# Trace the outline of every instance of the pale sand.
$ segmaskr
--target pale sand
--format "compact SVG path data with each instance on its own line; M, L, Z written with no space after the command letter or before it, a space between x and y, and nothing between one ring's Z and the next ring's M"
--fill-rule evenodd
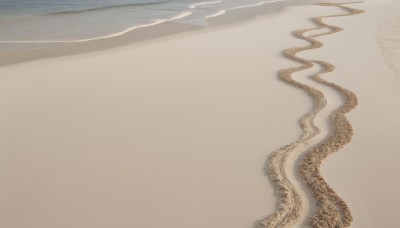
M392 11L387 12L384 18L378 28L377 41L379 42L382 52L383 56L384 56L387 63L391 69L395 71L395 72L400 78L400 25L399 27L400 21L400 11L399 7L395 7Z
M343 14L315 17L311 18L318 27L307 29L302 29L292 32L295 36L310 43L308 46L290 48L284 51L285 56L289 59L298 62L302 65L285 69L279 72L279 76L282 80L289 84L304 90L313 100L314 106L300 121L300 125L303 131L301 138L297 141L273 153L268 164L268 173L278 193L278 204L276 212L262 221L260 227L274 228L275 227L291 227L297 221L301 214L303 205L300 195L287 176L286 167L286 163L289 156L297 148L299 144L305 144L321 132L320 128L314 124L315 117L326 107L327 100L323 92L309 85L298 82L291 76L295 73L313 67L314 63L321 67L321 71L311 76L314 81L321 83L336 90L344 99L343 104L336 110L332 113L329 137L308 151L306 149L304 158L301 162L300 171L302 177L310 187L318 204L318 212L316 216L312 216L311 226L316 227L348 227L352 221L351 213L344 200L340 198L323 178L320 173L320 168L322 161L328 157L331 153L339 151L339 149L350 142L353 132L351 125L344 115L356 106L357 102L356 96L350 91L345 89L338 85L325 80L320 76L325 73L332 72L335 68L332 64L319 60L308 60L297 56L298 53L308 50L321 48L323 44L314 38L339 32L342 28L325 24L322 19L326 18L356 15L364 11L350 8L340 4L326 4L320 6L328 6L337 7L349 13ZM317 31L322 29L321 33L307 36L304 34L310 31ZM324 29L330 29L326 33Z
M303 92L277 80L276 71L294 65L278 54L285 49L306 44L289 35L292 30L315 27L308 19L317 16L344 13L332 7L305 6L287 8L281 12L238 23L175 35L149 41L97 52L30 62L0 68L1 162L0 178L1 190L0 227L41 227L195 227L252 227L255 222L273 212L275 204L273 190L263 173L264 160L273 151L297 139L302 132L296 122L312 107L312 100ZM383 15L395 6L387 0L357 4L356 8L366 10L365 14L349 17L325 19L326 23L344 28L342 32L317 38L324 44L323 48L300 54L308 59L324 60L336 66L335 71L326 76L329 80L354 92L360 101L358 107L348 115L355 132L351 143L323 163L322 175L338 194L345 199L354 217L353 227L397 227L397 213L400 209L400 185L396 176L400 169L397 165L400 129L400 81L386 65L375 40L376 28ZM319 88L329 100L325 111L320 116L328 116L340 103L340 97L320 84ZM325 119L321 118L315 121L321 129L320 138L329 133ZM304 78L307 73L295 75L314 87L319 86ZM312 206L306 205L305 210L312 210ZM293 183L299 189L301 183Z

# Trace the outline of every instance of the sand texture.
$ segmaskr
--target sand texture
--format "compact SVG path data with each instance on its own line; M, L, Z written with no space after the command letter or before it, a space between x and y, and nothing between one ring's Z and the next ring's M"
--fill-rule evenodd
M400 21L400 10L397 9L392 12L388 12L388 15L384 19L380 25L378 29L377 38L378 42L379 42L382 53L385 58L386 62L391 69L400 77L400 25L399 27ZM400 4L400 2L397 3Z
M334 66L326 62L314 60L306 60L295 55L301 51L320 48L324 45L313 38L323 35L326 35L338 32L341 28L325 24L322 19L326 17L334 17L355 15L364 12L361 10L356 10L339 4L329 3L319 5L326 6L334 6L342 8L350 12L350 14L315 17L311 19L319 26L317 28L296 30L292 33L301 39L308 41L310 45L303 47L289 49L284 51L285 56L290 59L301 63L302 66L285 69L279 72L279 76L282 80L307 92L314 100L314 108L299 121L302 128L303 134L299 140L273 153L269 160L269 168L268 173L279 195L278 200L277 211L272 215L261 222L259 227L289 227L294 224L299 217L302 210L302 200L285 173L286 160L291 151L299 144L304 143L318 134L321 130L314 123L314 119L318 112L324 108L326 104L326 98L322 92L308 85L296 81L290 76L295 72L310 68L315 63L321 66L322 71L318 74L311 76L316 81L325 84L334 88L346 98L345 104L336 113L332 114L332 120L333 128L332 136L310 151L306 156L302 164L300 170L303 177L312 189L321 209L320 210L317 217L312 221L313 227L345 227L349 226L352 219L350 212L344 201L333 191L321 176L319 172L319 168L321 163L330 153L335 152L350 141L353 131L344 114L354 108L357 103L357 98L352 92L321 78L320 75L334 70ZM329 28L331 31L315 35L305 36L304 33L325 28ZM337 209L329 203L329 198L342 208ZM343 212L343 217L342 219L338 213Z
M257 17L249 8L231 14L239 17L229 23L229 13L221 18L221 22L213 24L219 17L210 19L211 26L200 30L168 23L158 29L143 28L140 34L134 32L108 40L62 45L49 49L0 53L0 228L154 228L271 228L350 227L357 228L398 227L398 213L400 209L399 153L400 143L400 79L390 67L396 63L394 53L385 54L384 48L392 47L390 26L379 29L386 16L400 10L400 5L391 0L368 0L362 3L289 6L277 12L262 14L263 8L257 8Z
M323 83L337 90L344 97L344 103L332 115L332 133L328 138L319 145L307 152L305 158L300 167L301 174L312 190L318 203L319 208L318 213L312 220L312 226L316 228L325 227L333 228L334 227L349 227L353 219L350 211L347 205L326 182L321 175L320 168L322 161L332 153L339 151L342 147L350 142L353 134L353 130L351 125L345 115L357 105L357 98L354 93L336 84L317 77L318 82ZM338 6L345 10L349 11L349 14L343 15L328 16L326 17L349 16L362 13L365 11L353 9L339 4L322 4L328 6ZM322 28L331 28L321 21L323 17L312 18ZM333 66L325 62L320 62L327 68L333 69ZM332 33L340 31L337 27L333 29ZM310 40L316 41L313 38L320 35L313 35ZM330 33L325 33L325 35Z

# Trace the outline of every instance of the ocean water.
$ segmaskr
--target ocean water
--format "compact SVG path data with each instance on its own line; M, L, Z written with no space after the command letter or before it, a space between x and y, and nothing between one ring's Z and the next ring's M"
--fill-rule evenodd
M273 2L290 1L289 0L178 0L0 0L0 49L8 47L14 48L18 44L35 44L77 42L82 42L99 39L103 39L121 35L130 31L144 27L157 25L169 21L200 26L207 26L207 19L221 15L230 10L234 10L245 7L254 7L265 4L273 4Z

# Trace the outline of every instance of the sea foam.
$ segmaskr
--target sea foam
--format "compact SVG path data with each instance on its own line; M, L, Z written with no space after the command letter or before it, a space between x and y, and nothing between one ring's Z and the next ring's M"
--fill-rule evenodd
M16 0L8 2L0 7L0 49L6 45L32 44L71 43L86 42L111 38L123 35L132 31L147 27L156 26L167 22L171 22L204 26L208 26L208 19L223 15L231 10L258 6L290 0L273 0L269 1L251 0L217 0L213 1L179 0L172 1L168 0L99 0L93 3L74 1L69 4L62 0L32 0L28 5L25 1ZM54 1L58 3L53 5Z

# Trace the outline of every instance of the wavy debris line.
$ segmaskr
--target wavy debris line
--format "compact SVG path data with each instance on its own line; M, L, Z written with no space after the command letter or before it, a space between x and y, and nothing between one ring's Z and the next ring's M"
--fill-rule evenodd
M352 127L345 115L357 106L357 98L354 93L334 83L329 82L319 77L315 80L332 88L339 92L342 96L344 100L343 104L331 115L331 124L333 129L330 135L321 143L307 152L304 159L300 165L300 173L312 191L317 202L318 210L316 214L311 220L311 225L316 228L332 228L349 227L353 219L350 210L343 199L339 197L323 178L320 172L320 167L323 160L331 154L340 150L345 145L351 141L353 133ZM311 19L321 28L328 28L332 30L326 33L314 35L306 37L302 34L298 34L300 38L314 42L320 42L313 38L320 36L339 32L342 28L325 24L322 20L323 18L356 15L365 11L344 6L344 4L330 3L319 4L325 6L335 6L349 12L347 14L317 17ZM326 68L334 69L334 66L326 62L318 61Z
M336 137L337 133L337 129L342 129L344 114L354 108L357 103L355 95L349 91L337 85L324 80L320 76L321 74L333 71L334 66L326 62L315 60L308 60L295 56L300 51L320 48L324 44L312 38L319 36L335 33L341 30L342 28L325 24L322 22L322 18L329 17L347 16L362 13L363 11L349 8L341 5L342 4L327 3L319 5L328 6L337 6L350 12L349 14L325 16L311 18L318 26L317 28L296 30L293 35L307 41L311 44L304 47L291 48L284 51L286 57L302 64L301 66L284 69L279 72L280 79L289 84L297 87L303 90L313 98L314 106L300 121L300 125L302 129L303 133L299 140L284 147L272 153L268 161L268 168L267 172L278 194L278 201L276 211L268 217L260 221L259 227L273 228L274 227L288 227L292 225L299 219L302 209L302 202L301 198L286 175L285 168L286 162L290 153L300 145L305 143L320 133L320 129L314 125L313 121L315 117L326 105L326 99L323 93L310 86L295 81L291 76L293 73L313 67L313 63L320 65L322 69L319 73L311 76L312 79L318 82L329 86L339 91L346 99L345 105L336 112L333 116L341 116L334 119L335 131L331 134L336 138L343 138L342 136ZM341 225L337 222L332 223L338 226L329 226L330 223L323 220L326 211L322 211L321 215L313 220L312 225L315 227L343 227L351 221L351 214L343 200L339 197L336 194L319 175L318 186L314 186L313 190L314 194L320 191L319 187L324 186L327 190L329 187L329 194L342 209L343 220ZM314 171L319 169L321 162L313 164L315 166L303 166L304 162L301 167L301 174L310 186L316 180L311 176L318 176L314 173L307 172L308 168ZM303 34L309 31L323 29L326 28L330 29L330 31L308 37ZM310 152L305 160L310 157L314 161ZM331 149L332 153L340 148ZM342 146L349 142L342 142ZM322 206L321 202L317 199L318 203ZM352 129L350 133L350 139L352 134ZM344 113L339 110L346 111Z
M265 227L269 228L280 227L287 227L295 223L300 216L300 212L302 211L302 201L300 196L291 183L286 174L285 169L286 162L291 152L293 152L298 146L307 142L320 133L320 129L316 126L315 126L313 121L318 113L326 106L326 98L322 92L308 85L298 82L291 77L293 73L305 70L314 66L313 61L306 60L296 56L296 53L306 50L314 49L320 47L320 44L316 43L311 43L310 45L303 47L290 48L283 52L286 57L302 64L302 65L285 69L279 72L279 78L283 81L304 91L312 98L314 104L311 110L302 117L299 122L302 130L302 135L297 141L283 147L272 153L268 160L268 168L267 172L271 181L275 187L278 195L277 211L259 222L259 227ZM319 73L312 76L313 77L319 77L320 74L326 73L331 71L331 69L322 67L322 69ZM304 30L299 30L294 32L295 34Z

